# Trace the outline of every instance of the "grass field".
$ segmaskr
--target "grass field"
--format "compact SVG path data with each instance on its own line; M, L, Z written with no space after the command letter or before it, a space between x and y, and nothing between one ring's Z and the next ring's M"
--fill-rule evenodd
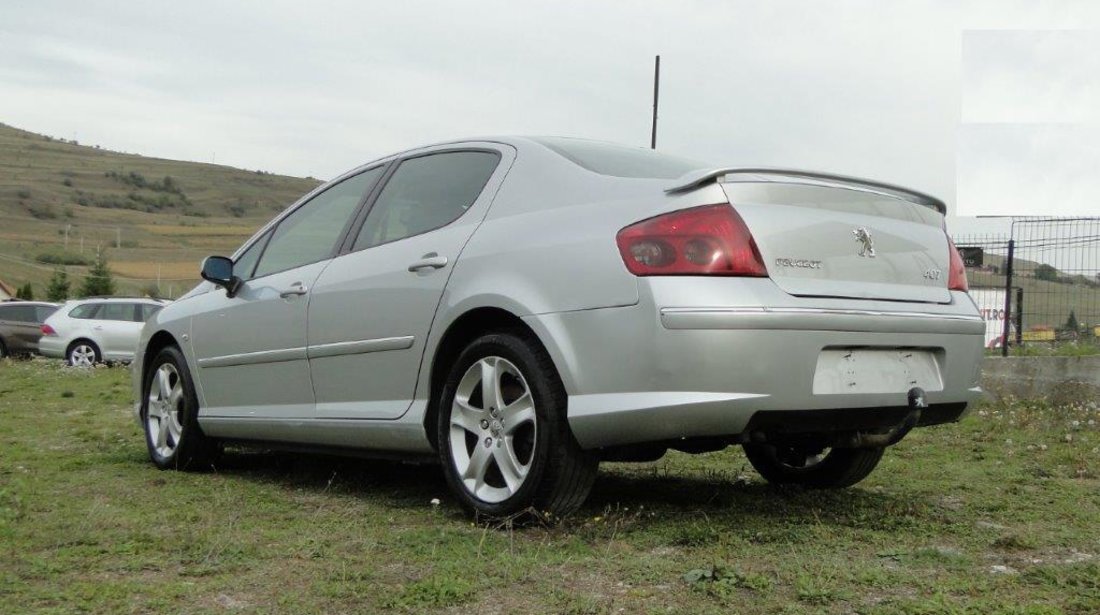
M852 490L828 493L772 488L763 483L736 449L703 456L673 454L653 464L605 464L591 497L579 514L555 526L518 529L480 525L463 516L447 493L437 467L230 449L216 472L191 474L156 471L147 461L140 433L130 414L129 372L125 367L80 371L37 360L0 363L0 611L24 613L230 612L345 613L389 611L600 613L732 612L753 613L1100 613L1100 413L1095 402L1059 407L1022 403L982 406L961 424L919 430L895 447L871 478Z

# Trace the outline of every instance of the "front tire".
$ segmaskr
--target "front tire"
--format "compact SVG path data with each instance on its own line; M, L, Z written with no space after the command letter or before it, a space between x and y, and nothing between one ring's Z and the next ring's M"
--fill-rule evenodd
M211 466L220 451L220 446L216 441L204 435L198 423L198 404L192 379L181 351L174 346L168 346L160 351L150 364L143 388L143 404L141 414L149 457L158 468L183 470L204 469Z
M885 447L855 449L851 448L812 449L751 443L743 446L746 455L753 467L769 482L775 484L794 484L817 489L837 489L852 486L867 477L874 469L882 458Z
M544 349L529 337L514 333L495 333L482 336L469 344L452 366L441 395L437 429L440 456L447 483L467 512L496 518L533 513L562 517L576 510L587 497L598 470L598 456L581 449L569 429L566 417L566 396L555 369Z

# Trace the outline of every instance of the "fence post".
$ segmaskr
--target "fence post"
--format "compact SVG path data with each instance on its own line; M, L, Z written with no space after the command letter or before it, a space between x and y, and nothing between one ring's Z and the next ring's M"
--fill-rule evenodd
M1005 272L1006 277L1005 288L1005 298L1003 327L1002 338L1002 357L1008 357L1009 336L1011 320L1011 303L1013 272L1013 264L1015 243L1013 239L1009 239L1008 244Z
M1022 344L1022 335L1023 321L1022 316L1024 295L1024 291L1022 287L1016 287L1015 318L1015 323L1016 327L1015 340L1016 345L1019 346Z

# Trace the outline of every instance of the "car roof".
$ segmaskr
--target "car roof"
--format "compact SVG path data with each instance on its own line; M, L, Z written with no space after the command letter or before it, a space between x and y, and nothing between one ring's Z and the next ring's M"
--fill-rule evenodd
M0 302L0 307L12 305L24 305L41 306L58 307L62 304L57 303L31 300L11 300Z
M142 302L160 305L168 303L168 301L160 299L155 299L143 297L88 297L86 298L69 300L65 303L74 305L78 304L96 302L110 303L117 302L126 302L130 303L137 302Z

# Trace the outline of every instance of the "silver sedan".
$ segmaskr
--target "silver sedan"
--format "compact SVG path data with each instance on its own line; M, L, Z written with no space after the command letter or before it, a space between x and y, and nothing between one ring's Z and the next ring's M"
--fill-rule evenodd
M585 501L601 461L655 460L670 449L698 453L742 444L752 464L768 481L831 489L853 485L871 472L885 451L914 427L956 421L977 396L984 325L970 296L961 260L944 230L944 204L931 196L883 183L802 171L722 167L636 148L565 138L498 138L439 144L389 156L352 170L308 194L255 234L232 258L211 256L202 264L204 282L145 324L133 372L138 414L153 462L164 469L210 465L224 442L258 442L274 447L437 458L457 501L470 512L500 517L528 511L567 514Z

